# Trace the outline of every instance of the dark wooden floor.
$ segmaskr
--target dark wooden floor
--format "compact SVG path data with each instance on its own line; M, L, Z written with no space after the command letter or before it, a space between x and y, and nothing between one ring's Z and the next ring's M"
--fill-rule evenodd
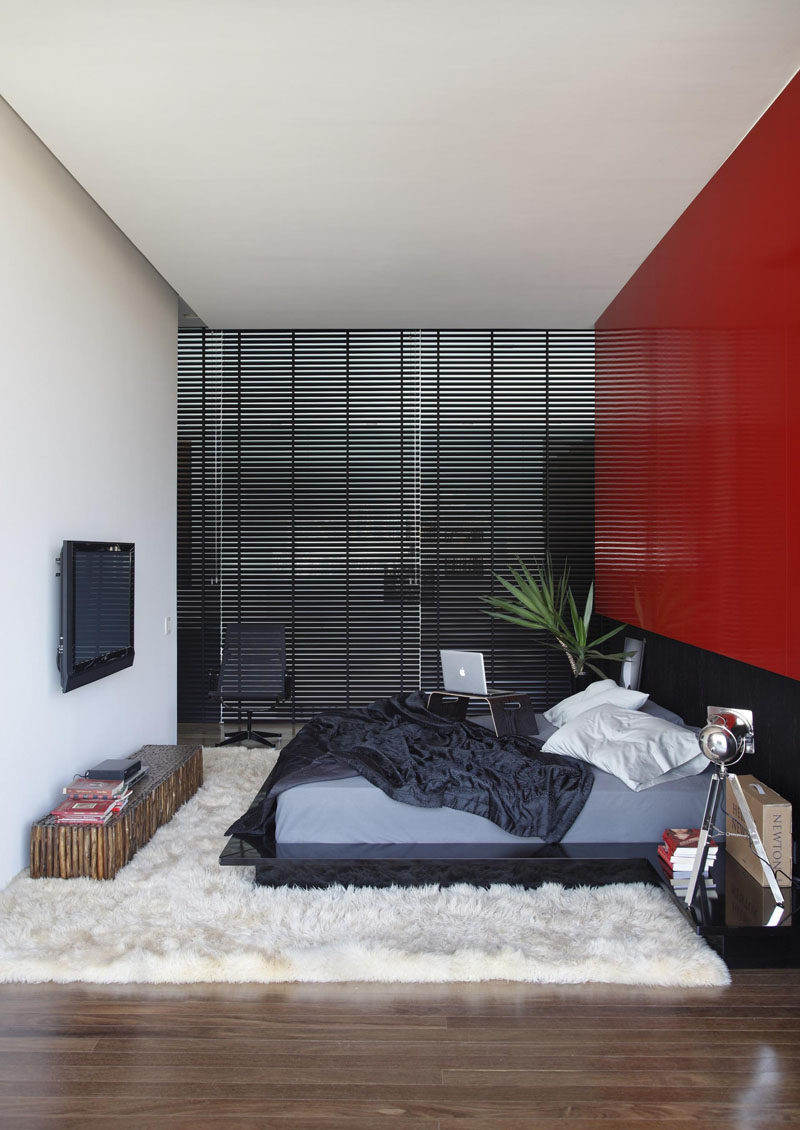
M403 986L370 985L0 986L0 1126L29 1130L35 1127L218 1127L233 1130L256 1127L453 1130L644 1127L664 1121L673 1130L704 1125L734 1130L800 1123L800 975L795 971L738 971L730 989L682 991L600 986L545 987L510 984Z

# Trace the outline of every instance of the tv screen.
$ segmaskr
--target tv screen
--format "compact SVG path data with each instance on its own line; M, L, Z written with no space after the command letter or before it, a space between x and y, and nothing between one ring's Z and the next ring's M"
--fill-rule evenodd
M62 548L61 565L61 638L58 653L62 690L66 692L132 665L134 658L134 545L130 543L65 541Z

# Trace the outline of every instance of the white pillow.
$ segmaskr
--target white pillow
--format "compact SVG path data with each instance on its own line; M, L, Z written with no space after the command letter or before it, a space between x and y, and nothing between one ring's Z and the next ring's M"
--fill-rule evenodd
M648 693L619 687L611 678L589 684L585 690L564 699L544 713L544 717L552 724L561 727L591 707L606 703L637 711L648 699Z
M569 756L589 763L616 776L636 792L680 775L678 769L684 767L687 776L703 770L705 759L699 752L696 733L691 730L638 711L606 704L589 708L556 731L544 744L543 751Z

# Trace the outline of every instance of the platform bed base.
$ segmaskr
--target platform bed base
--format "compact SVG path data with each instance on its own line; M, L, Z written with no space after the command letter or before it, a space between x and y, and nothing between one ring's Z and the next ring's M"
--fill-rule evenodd
M385 888L393 886L410 887L433 885L444 887L465 883L478 887L488 887L495 884L509 884L533 890L550 881L566 887L598 886L622 882L643 882L658 886L658 880L651 865L644 859L610 860L540 859L440 860L288 860L277 859L254 867L255 884L271 887L285 886L312 889L338 885L360 887Z
M257 885L323 888L338 885L373 887L469 884L482 887L506 883L533 889L551 881L568 887L604 885L617 882L644 882L657 885L661 882L654 845L646 843L564 844L276 844L273 825L263 837L232 837L220 857L222 866L252 867Z

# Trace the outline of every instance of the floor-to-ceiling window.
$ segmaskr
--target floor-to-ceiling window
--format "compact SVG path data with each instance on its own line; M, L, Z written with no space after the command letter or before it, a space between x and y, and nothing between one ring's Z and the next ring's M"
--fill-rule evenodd
M591 579L593 547L593 334L589 331L502 331L187 331L181 334L179 356L179 714L182 721L217 718L219 708L208 696L210 675L218 661L222 631L229 622L271 621L286 625L297 718L331 706L360 703L399 691L438 685L438 649L451 646L484 651L491 682L530 691L541 703L567 689L568 671L562 657L538 645L533 635L486 617L480 597L498 589L494 576L520 557L529 562L549 551L557 562L568 561L578 590Z

